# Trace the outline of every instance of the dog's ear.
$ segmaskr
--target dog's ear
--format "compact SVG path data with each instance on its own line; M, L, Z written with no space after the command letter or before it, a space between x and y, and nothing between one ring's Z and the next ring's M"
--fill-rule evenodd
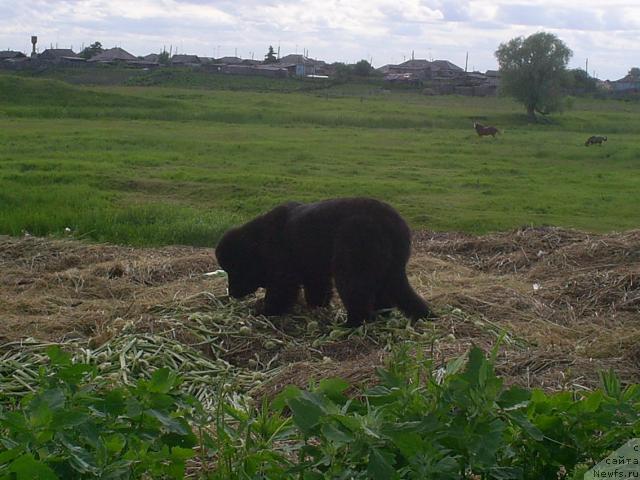
M284 237L284 231L292 206L291 204L284 204L275 208L263 215L261 219L262 232L262 240L267 244L281 244Z

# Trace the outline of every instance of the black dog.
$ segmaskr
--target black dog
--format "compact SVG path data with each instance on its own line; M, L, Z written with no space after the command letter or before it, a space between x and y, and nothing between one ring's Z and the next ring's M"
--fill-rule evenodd
M229 230L221 239L216 249L216 254L219 264L228 274L230 295L237 298L253 293L260 287L266 288L263 314L268 315L280 315L290 309L297 299L300 286L304 287L306 301L309 306L326 306L331 299L333 288L332 278L348 314L348 325L357 326L372 318L374 310L396 307L413 319L431 316L428 305L411 287L407 278L405 268L410 255L410 229L400 215L388 204L370 198L343 198L304 204L291 202L277 207L242 226Z

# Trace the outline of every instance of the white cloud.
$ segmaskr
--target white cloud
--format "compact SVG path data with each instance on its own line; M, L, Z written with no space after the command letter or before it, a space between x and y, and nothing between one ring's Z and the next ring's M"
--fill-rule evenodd
M497 67L493 53L500 43L519 35L527 35L542 30L554 32L574 50L574 65L583 65L585 57L601 77L620 78L630 67L640 65L640 10L637 0L615 0L604 3L600 0L460 0L322 0L117 0L0 0L0 48L27 49L31 33L39 34L41 45L78 46L99 40L106 46L119 45L135 54L144 54L172 44L183 52L211 56L237 54L261 58L269 45L281 45L282 54L308 49L311 55L330 61L352 61L373 57L375 65L402 61L414 51L417 57L448 59L462 66L467 50L470 56L470 66L483 70Z

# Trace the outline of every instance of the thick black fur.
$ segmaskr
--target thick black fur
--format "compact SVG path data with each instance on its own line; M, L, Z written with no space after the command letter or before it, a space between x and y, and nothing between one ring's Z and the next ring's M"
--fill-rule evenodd
M230 295L237 298L253 293L261 286L266 289L263 312L266 316L286 313L295 302L302 285L308 306L326 306L330 302L334 283L348 314L348 325L357 326L372 318L375 310L396 307L413 319L431 316L428 304L410 287L405 269L410 253L411 237L409 227L399 214L388 204L370 198L342 198L304 204L291 202L277 207L243 225L226 232L215 249L219 264L228 274Z

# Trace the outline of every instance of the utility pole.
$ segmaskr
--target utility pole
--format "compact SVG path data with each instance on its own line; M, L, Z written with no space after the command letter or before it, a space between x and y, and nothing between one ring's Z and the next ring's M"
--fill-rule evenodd
M588 58L586 58L585 65L585 71L587 74L588 76Z
M469 55L467 50L466 54L465 65L465 74L468 70L468 61Z

